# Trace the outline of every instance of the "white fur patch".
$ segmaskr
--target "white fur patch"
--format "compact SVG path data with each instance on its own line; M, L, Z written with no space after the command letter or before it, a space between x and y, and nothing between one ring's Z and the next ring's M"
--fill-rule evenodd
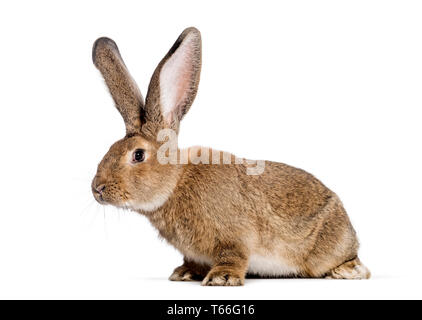
M165 204L165 203L169 198L171 194L172 193L167 193L169 194L160 194L155 196L151 201L147 202L142 202L130 201L128 202L128 206L134 210L139 210L147 212L155 211Z
M195 254L189 251L185 251L184 253L185 257L194 262L198 264L211 266L213 264L212 259L204 255L199 254Z
M270 256L265 256L253 254L249 258L249 262L248 273L264 276L285 276L297 274L297 269L284 263L282 259ZM188 259L199 264L207 265L212 266L212 261L210 258L203 255L194 254L194 253L185 251L184 254Z
M249 264L248 271L249 273L264 276L285 276L292 275L297 273L297 269L285 263L282 258L277 257L273 256L267 256L252 254L249 259Z

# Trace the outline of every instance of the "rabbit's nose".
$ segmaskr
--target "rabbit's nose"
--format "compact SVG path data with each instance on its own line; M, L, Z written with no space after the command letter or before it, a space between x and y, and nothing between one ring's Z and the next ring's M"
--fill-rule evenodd
M101 195L105 188L105 184L101 184L95 187L95 191Z

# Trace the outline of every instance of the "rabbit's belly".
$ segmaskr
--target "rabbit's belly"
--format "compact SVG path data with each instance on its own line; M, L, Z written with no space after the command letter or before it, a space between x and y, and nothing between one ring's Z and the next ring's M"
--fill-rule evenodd
M248 273L263 276L290 276L295 275L299 273L299 269L286 262L282 257L275 255L270 255L252 254L249 258ZM212 266L212 259L204 255L198 254L191 251L183 251L186 258L199 264L204 265Z
M298 272L297 268L291 265L286 263L284 259L278 256L274 256L268 255L268 256L253 254L249 258L249 262L248 273L257 275L266 276L287 276L297 274Z
M185 257L194 262L201 265L211 266L213 263L212 264L212 260L210 257L187 250L184 250L183 253L185 256Z

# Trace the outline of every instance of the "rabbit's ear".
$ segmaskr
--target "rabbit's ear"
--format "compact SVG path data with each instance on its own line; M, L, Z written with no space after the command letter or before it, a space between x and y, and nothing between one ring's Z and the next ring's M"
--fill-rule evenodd
M156 125L161 123L161 127L171 128L178 131L179 126L179 122L187 112L192 104L197 92L199 82L201 66L201 36L199 31L195 28L191 27L184 30L165 57L161 61L153 74L146 99L146 127L150 121Z
M115 102L117 108L121 114L125 122L127 135L132 135L140 132L144 110L144 101L137 85L131 76L126 67L120 54L117 46L113 40L104 37L96 40L93 46L93 50L92 54L94 63L101 73Z

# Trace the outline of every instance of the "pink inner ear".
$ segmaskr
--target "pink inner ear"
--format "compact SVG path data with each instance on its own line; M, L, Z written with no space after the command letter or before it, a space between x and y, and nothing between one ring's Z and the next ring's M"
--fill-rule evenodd
M186 36L186 37L174 54L168 59L162 68L160 75L160 99L163 115L166 122L170 124L176 117L176 120L180 116L185 103L191 90L191 86L193 70L193 65L192 61L194 56L195 44L195 36L192 34Z

